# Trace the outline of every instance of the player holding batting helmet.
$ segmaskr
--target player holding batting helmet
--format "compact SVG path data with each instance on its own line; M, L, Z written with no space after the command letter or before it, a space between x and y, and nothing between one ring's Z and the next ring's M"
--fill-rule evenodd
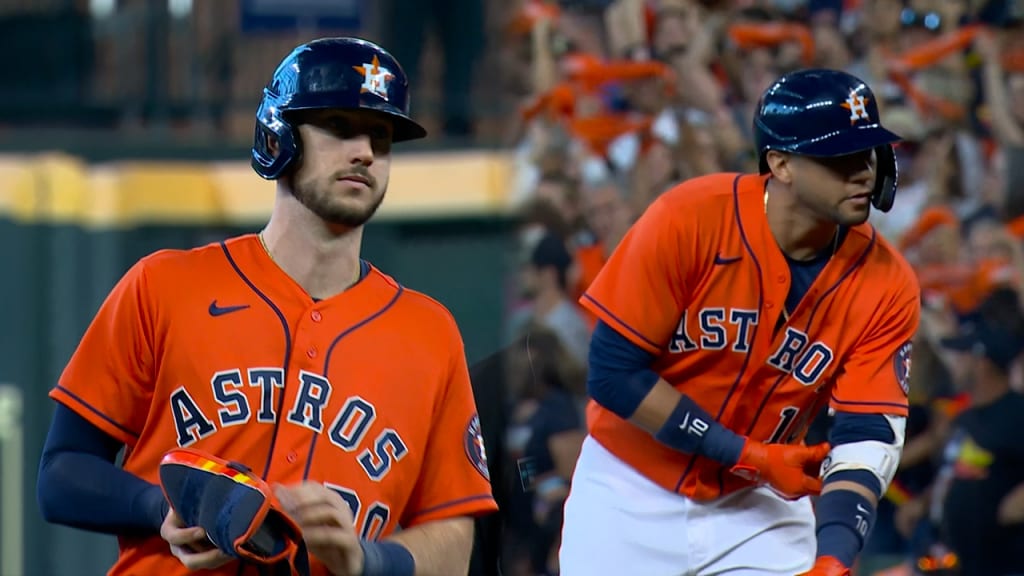
M162 250L135 263L106 298L50 395L58 403L41 460L37 492L43 516L51 522L120 536L120 555L108 575L154 574L184 576L200 569L213 576L266 573L379 576L468 573L475 517L495 511L487 460L459 328L447 308L427 296L405 287L360 256L364 228L384 199L389 181L393 143L424 137L426 131L409 117L408 81L398 62L381 47L357 38L326 38L301 45L285 57L270 77L257 111L252 168L276 187L270 218L262 230L187 250ZM114 464L118 453L126 447L123 465Z
M711 174L683 182L659 197L629 230L580 301L597 318L588 359L588 434L578 458L565 508L559 563L562 576L601 574L704 575L729 573L788 576L848 576L874 521L876 505L895 475L904 441L912 343L920 318L920 291L914 273L898 252L867 221L872 209L889 210L895 197L897 174L892 145L900 138L880 125L875 97L864 82L839 70L802 70L779 78L761 96L754 123L760 168L757 174ZM808 447L804 441L810 424L827 407L835 415L828 442ZM820 494L814 508L806 496Z

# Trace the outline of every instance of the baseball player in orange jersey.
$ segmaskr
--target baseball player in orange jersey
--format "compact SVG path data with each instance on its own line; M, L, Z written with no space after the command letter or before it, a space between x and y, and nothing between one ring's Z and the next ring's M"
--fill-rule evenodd
M220 575L258 574L258 570L211 546L201 528L184 526L156 486L160 459L169 448L190 447L243 464L277 487L277 498L302 529L315 575L465 575L473 539L472 517L495 510L461 338L453 318L440 303L404 287L359 257L362 230L383 199L388 184L391 143L420 138L426 131L408 117L408 84L398 62L379 46L359 39L331 38L300 45L278 66L258 108L252 164L258 175L278 182L273 213L263 231L188 251L166 250L147 256L130 269L104 302L51 394L58 404L40 467L38 494L43 514L51 522L118 535L121 555L109 575L177 576L205 567ZM120 447L127 447L122 470L113 464Z
M867 222L871 207L890 210L896 187L896 165L892 145L899 137L880 126L875 98L863 81L839 71L802 70L780 78L762 96L754 123L762 174L717 174L685 181L656 200L625 237L580 301L599 318L590 351L588 430L566 502L560 559L561 575L640 574L647 576L847 575L870 530L877 501L896 472L904 437L911 345L919 320L919 288L907 263ZM810 422L826 406L836 414L828 442L810 447L802 442ZM821 493L814 506L806 496Z

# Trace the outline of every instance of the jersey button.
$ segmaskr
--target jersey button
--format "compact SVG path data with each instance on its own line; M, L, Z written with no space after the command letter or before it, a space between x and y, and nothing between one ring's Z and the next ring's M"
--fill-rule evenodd
M765 305L765 308L770 309L772 309L774 306L775 305L771 302L767 302Z
M314 358L316 357L318 352L316 348L314 347L310 347L307 351L306 353L309 358Z
M286 457L287 462L290 463L295 463L297 459L297 453L293 451L294 452L289 452Z
M777 281L781 284L786 282L786 278L785 275L781 275L781 274L777 277Z
M322 319L322 315L320 311L315 310L311 312L311 318L313 322L320 322Z

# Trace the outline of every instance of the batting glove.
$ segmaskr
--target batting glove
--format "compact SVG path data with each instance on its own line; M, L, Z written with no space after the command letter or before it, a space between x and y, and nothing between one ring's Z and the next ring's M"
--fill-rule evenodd
M809 571L800 574L797 576L851 576L850 570L835 558L830 556L817 557L815 564Z
M796 499L806 495L818 495L822 488L822 482L819 476L821 464L831 449L829 443L823 443L812 446L780 444L767 444L747 439L737 464L731 468L731 472L750 481L767 484L786 499Z

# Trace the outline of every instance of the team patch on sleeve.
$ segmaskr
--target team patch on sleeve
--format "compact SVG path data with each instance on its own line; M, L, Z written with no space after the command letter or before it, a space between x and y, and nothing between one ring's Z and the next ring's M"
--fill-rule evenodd
M893 359L893 365L897 381L905 394L909 394L910 378L912 358L912 342L907 341L895 353Z
M465 451L467 457L477 470L485 479L490 480L485 448L478 414L474 414L470 420L465 435Z

